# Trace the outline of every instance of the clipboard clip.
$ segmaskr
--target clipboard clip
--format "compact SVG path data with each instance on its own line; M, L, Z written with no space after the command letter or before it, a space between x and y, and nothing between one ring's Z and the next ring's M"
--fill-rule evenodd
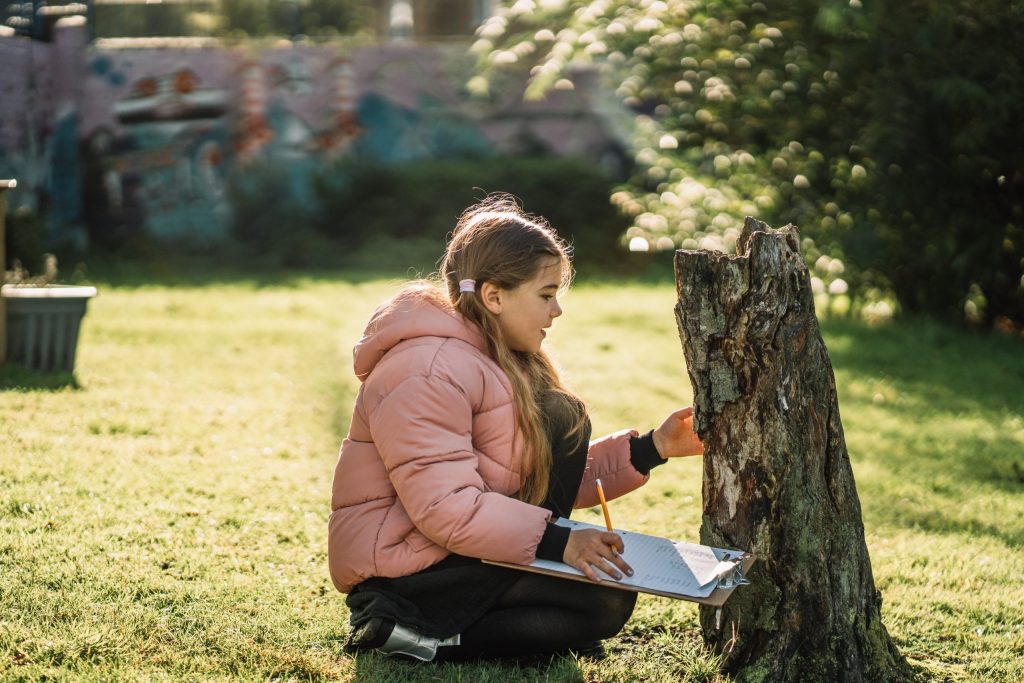
M751 582L745 575L740 562L737 562L735 566L723 576L720 577L719 588L726 589L731 589L738 586L749 585Z

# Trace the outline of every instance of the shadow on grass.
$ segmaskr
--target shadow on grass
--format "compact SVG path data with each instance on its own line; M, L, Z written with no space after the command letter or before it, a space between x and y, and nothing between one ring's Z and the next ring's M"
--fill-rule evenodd
M320 282L343 282L358 284L381 280L402 281L416 276L420 271L410 268L405 270L382 267L374 268L370 265L364 268L341 267L337 268L264 268L253 266L215 264L199 259L191 262L164 262L156 264L102 264L90 268L88 282L99 287L108 286L127 289L155 287L213 288L227 286L245 286L253 289L274 288L297 288Z
M0 391L62 391L67 389L78 390L83 389L73 373L59 372L44 372L32 370L21 365L13 363L8 363L0 368Z
M898 322L880 327L869 327L861 323L846 321L824 321L821 326L834 367L867 378L884 378L891 381L899 390L939 411L954 413L983 411L988 412L1010 411L1020 414L1024 407L1024 351L1024 342L1007 337L971 333L925 319ZM921 406L911 403L887 407L913 415Z
M519 661L515 659L458 663L425 663L403 658L391 657L372 652L355 654L355 681L360 683L371 682L415 683L421 681L452 681L469 680L481 682L503 683L507 681L567 681L582 680L580 669L573 658L566 656L551 656Z
M124 251L94 249L86 255L79 254L67 255L60 261L67 266L61 272L74 273L70 279L76 283L123 288L248 286L254 289L269 287L301 287L316 281L360 283L376 280L402 280L432 271L442 245L432 245L429 250L414 240L372 243L355 251L327 244L309 254L309 259L299 262L282 262L280 255L270 252L257 252L237 245L225 245L203 249L184 247L162 248L153 243Z
M1011 338L973 333L928 320L908 320L874 328L848 321L823 321L822 330L838 380L843 417L857 415L862 431L873 414L886 421L874 431L879 449L855 454L888 472L891 481L916 488L919 495L874 509L888 522L900 527L914 527L930 532L992 537L1014 546L1024 543L1024 530L1013 524L997 525L981 516L962 512L969 482L981 488L973 494L1008 496L1024 494L1024 456L1020 455L1019 440L1003 426L1024 416L1024 342ZM875 401L873 385L891 396ZM961 512L943 512L944 507Z
M1010 548L1018 548L1024 545L1024 531L1019 526L1011 524L1004 528L972 518L964 518L959 515L946 514L933 508L923 508L919 506L911 510L891 514L890 522L904 528L910 528L933 534L943 535L952 533L973 538L986 537L1000 541Z
M345 282L358 284L378 280L402 281L434 273L445 246L441 241L419 239L375 239L355 251L329 244L303 264L280 264L274 254L248 254L236 248L220 248L216 250L161 250L151 246L131 254L95 250L86 256L68 256L66 263L81 262L79 278L93 285L132 288L157 286L211 287L243 284L254 288L306 286L311 282ZM623 282L653 285L671 284L674 280L671 255L667 252L656 254L618 254L607 263L584 262L576 264L577 278L590 284L598 283L612 285Z

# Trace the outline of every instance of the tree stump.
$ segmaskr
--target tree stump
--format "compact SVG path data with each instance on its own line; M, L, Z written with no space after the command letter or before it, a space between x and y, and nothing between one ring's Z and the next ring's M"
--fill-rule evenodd
M718 616L714 608L702 606L700 618L705 642L725 656L725 669L747 681L884 681L906 679L909 669L881 622L881 594L876 590L865 542L861 511L841 424L833 371L816 319L808 269L801 255L799 231L792 224L776 230L748 216L734 258L714 251L676 251L677 319L687 367L694 390L695 427L704 444L702 544L748 550L758 555L750 576L751 584L735 591Z

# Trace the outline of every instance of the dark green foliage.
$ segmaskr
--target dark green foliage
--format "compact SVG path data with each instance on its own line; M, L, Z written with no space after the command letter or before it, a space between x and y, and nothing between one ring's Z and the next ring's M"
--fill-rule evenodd
M336 166L321 173L314 184L319 206L316 221L318 230L350 247L362 246L369 237L424 238L435 240L439 255L445 238L464 209L490 192L506 192L518 197L525 211L545 217L562 236L573 245L578 262L594 264L610 263L621 258L620 237L628 223L608 201L612 180L598 168L579 159L540 158L494 158L475 160L424 161L398 166L385 166L366 163Z
M311 208L297 196L289 171L283 164L261 161L238 168L231 176L228 186L228 198L232 211L231 234L250 256L271 264L297 266L305 265L316 251L315 236L310 224Z
M204 2L179 3L95 4L92 8L93 35L100 38L115 37L207 36L210 32L196 25L189 19L194 13L211 12L212 4Z
M529 92L540 95L560 78L572 78L571 63L595 60L618 95L639 114L634 132L639 171L614 199L635 221L628 234L662 250L675 247L732 249L745 214L777 226L792 221L811 240L802 249L824 286L839 294L850 284L863 301L891 291L905 310L987 324L1007 318L1024 324L1024 174L1018 158L1024 146L1024 61L1024 1L971 0L937 3L924 0L865 0L781 1L710 0L633 3L628 0L580 1L530 16L508 11L485 26L480 47L482 78L492 78L496 65L511 61L522 67L536 66ZM517 47L524 41L535 48L529 60L508 56L532 53ZM538 28L552 29L551 38L538 39Z
M254 37L308 35L321 38L353 34L368 27L371 19L369 7L358 0L224 0L213 2L205 0L172 3L96 4L93 9L94 30L97 37L208 36Z
M220 6L224 22L224 29L229 32L240 32L250 37L273 35L293 36L298 34L323 35L354 33L368 24L368 14L364 4L354 0L312 0L305 2L286 0L222 0Z
M4 237L6 260L0 269L0 283L3 279L3 270L13 270L15 260L19 261L22 268L30 274L37 275L42 271L45 248L48 233L45 221L28 207L20 207L9 211L6 217L6 228Z
M882 216L871 226L880 246L873 265L889 277L905 309L940 314L947 317L966 315L970 322L991 321L1000 315L1024 323L1024 171L1020 156L1024 148L1024 52L1019 39L1024 32L1024 3L992 0L964 0L939 6L920 1L906 3L887 2L882 7L877 38L878 74L866 144L873 150L880 170L875 201Z
M241 260L260 267L297 266L378 265L395 261L429 271L463 210L492 191L514 194L527 211L545 217L574 248L577 265L624 272L620 240L627 222L608 201L613 181L598 167L580 160L552 158L493 158L427 161L398 165L345 161L313 170L260 160L237 168L228 179L227 201L231 209L231 244L213 248L222 260Z

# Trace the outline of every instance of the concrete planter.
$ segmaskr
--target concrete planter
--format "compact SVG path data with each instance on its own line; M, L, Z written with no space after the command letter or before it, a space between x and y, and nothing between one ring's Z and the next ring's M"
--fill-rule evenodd
M0 296L6 305L7 321L7 360L21 364L31 369L56 372L73 372L74 368L77 343L81 320L85 314L88 300L96 295L97 291L94 287L53 285L41 286L4 285L0 290Z

